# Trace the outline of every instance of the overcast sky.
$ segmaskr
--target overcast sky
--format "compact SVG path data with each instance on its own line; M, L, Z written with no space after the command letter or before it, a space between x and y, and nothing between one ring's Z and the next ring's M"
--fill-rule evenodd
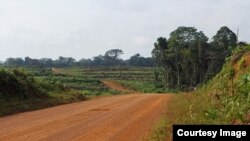
M193 26L203 31L208 37L212 37L221 26L226 25L234 31L236 31L238 26L240 30L240 40L250 41L250 0L0 0L0 60L4 60L9 57L23 57L28 56L34 58L40 58L49 57L55 59L59 56L72 57L77 59L84 58L90 58L104 53L110 49L117 48L122 49L125 53L121 58L128 58L136 53L139 53L144 56L151 56L151 52L153 45L157 38L161 36L168 37L170 32L174 30L179 26Z

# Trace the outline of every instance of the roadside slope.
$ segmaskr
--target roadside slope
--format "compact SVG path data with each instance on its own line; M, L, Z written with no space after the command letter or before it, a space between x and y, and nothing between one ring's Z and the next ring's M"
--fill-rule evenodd
M168 103L167 118L167 124L165 136L171 137L172 133L172 125L175 124L246 124L250 124L250 70L250 46L245 46L239 47L235 49L232 56L227 59L221 71L217 75L194 91L188 94L182 95L177 95L171 99Z
M45 140L56 141L65 141L69 140L78 141L84 140L107 141L119 140L120 141L129 141L127 140L135 141L147 138L148 135L154 124L164 113L163 113L166 107L167 102L172 95L142 94L134 94L132 95L122 95L109 97L99 98L88 101L77 103L64 105L42 110L34 111L6 117L0 118L0 140L17 141L25 140L39 141Z

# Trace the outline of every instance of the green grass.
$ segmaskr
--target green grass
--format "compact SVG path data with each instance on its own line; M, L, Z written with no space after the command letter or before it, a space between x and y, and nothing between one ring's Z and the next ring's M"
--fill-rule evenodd
M139 68L123 67L95 67L93 68L84 68L80 69L78 68L79 71L76 73L82 73L83 76L90 79L92 78L99 79L105 79L122 80L136 80L149 81L153 81L154 77L154 73L153 73L155 69L153 68L143 68L137 67ZM145 77L146 76L148 77Z
M171 91L163 88L163 84L159 82L156 83L151 81L152 82L148 81L141 81L125 80L115 80L123 86L138 92L147 93L166 93ZM172 92L174 92L173 90Z
M166 138L169 131L170 130L166 130L168 123L166 122L168 122L165 116L155 125L155 126L153 130L153 131L150 136L149 141L162 141L168 139Z

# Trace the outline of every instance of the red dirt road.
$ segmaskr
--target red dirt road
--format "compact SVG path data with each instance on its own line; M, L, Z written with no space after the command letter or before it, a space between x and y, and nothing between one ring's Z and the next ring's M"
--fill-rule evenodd
M99 98L83 102L64 105L46 109L9 116L0 118L0 141L139 141L147 138L154 124L164 113L167 102L171 95L145 94L134 94L132 95L122 95L109 97Z

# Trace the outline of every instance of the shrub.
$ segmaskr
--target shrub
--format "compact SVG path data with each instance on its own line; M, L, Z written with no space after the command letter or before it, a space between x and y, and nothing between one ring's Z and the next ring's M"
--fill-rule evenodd
M41 89L40 85L36 82L34 78L19 70L15 69L13 71L9 71L3 70L0 71L0 92L2 96L5 100L8 100L12 98L26 99L31 98L38 98L45 97L46 95L46 93Z

